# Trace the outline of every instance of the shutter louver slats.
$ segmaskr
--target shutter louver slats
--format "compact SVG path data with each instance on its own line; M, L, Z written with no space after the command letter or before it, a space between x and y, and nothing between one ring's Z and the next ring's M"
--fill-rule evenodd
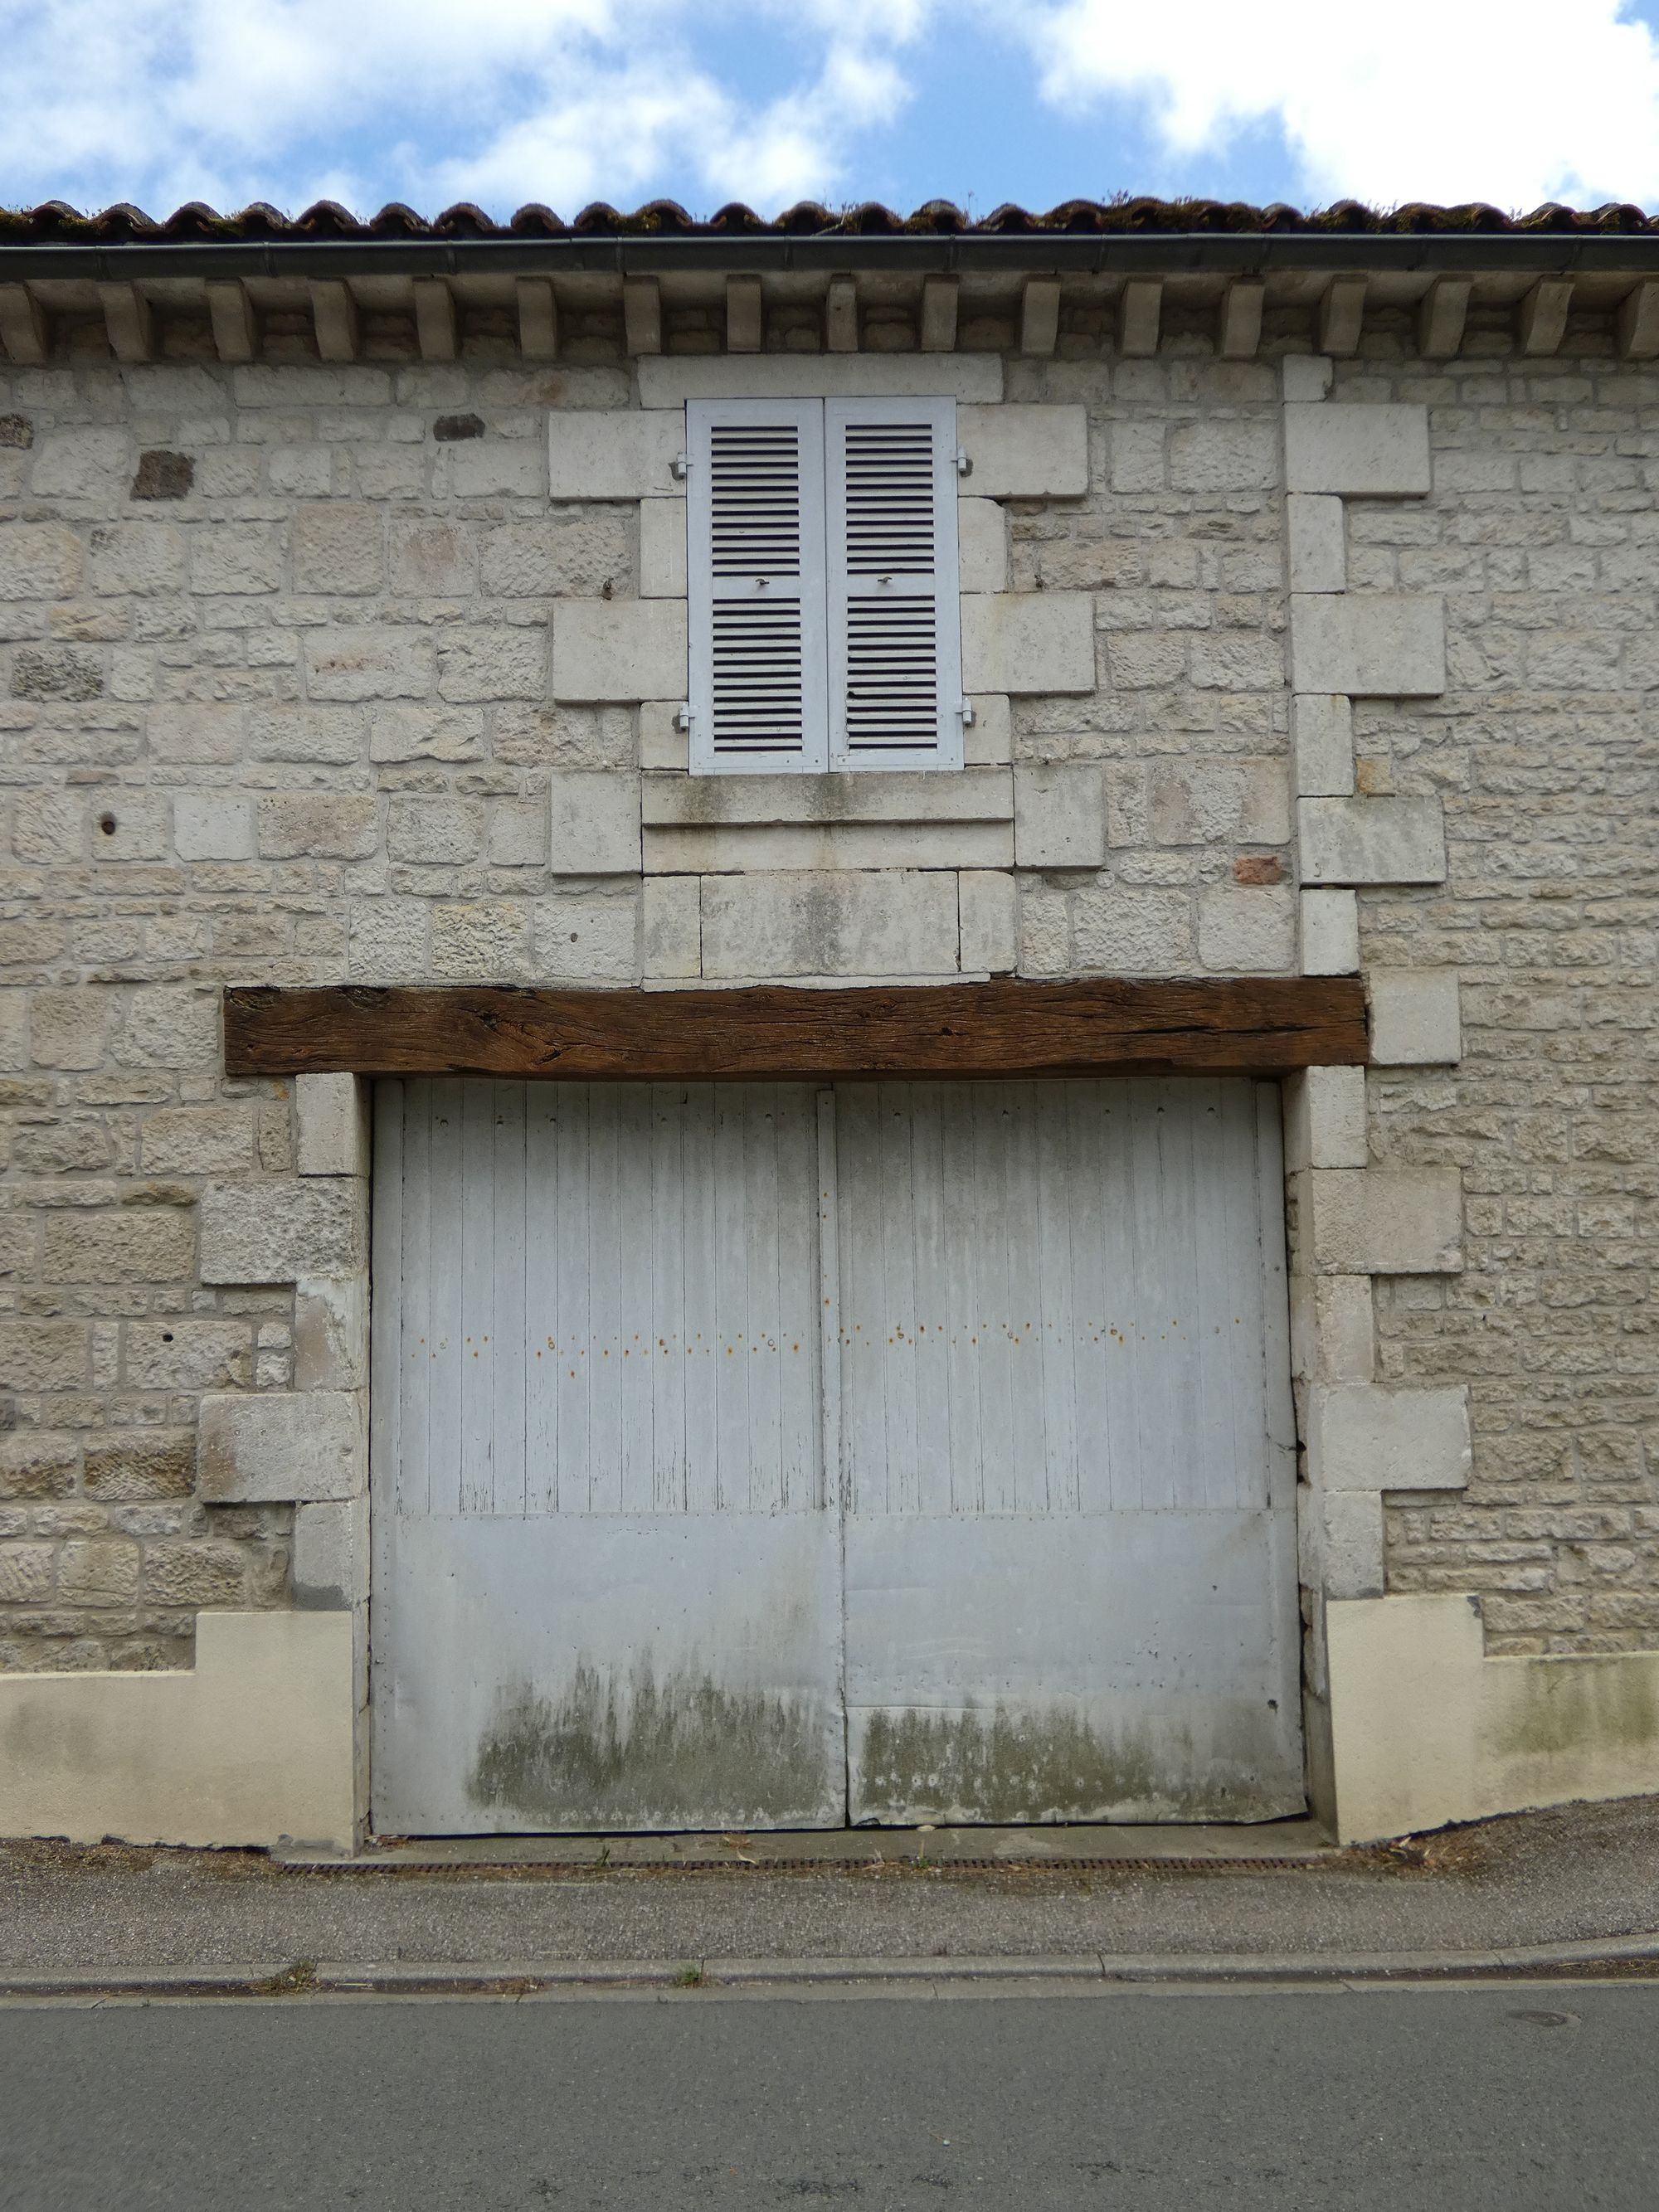
M823 667L823 437L821 403L696 402L687 409L691 469L688 507L693 769L702 772L822 771L827 762L827 720Z
M955 408L950 400L849 401L825 403L829 533L830 767L836 769L960 768L963 763L955 462Z

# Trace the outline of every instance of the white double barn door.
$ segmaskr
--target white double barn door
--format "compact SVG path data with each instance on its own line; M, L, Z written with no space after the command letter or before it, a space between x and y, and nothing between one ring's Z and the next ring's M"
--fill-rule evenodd
M1301 1808L1303 1794L1278 1089L1244 1081L635 1085L428 1079L380 1087L375 1151L373 1809L383 1833L839 1825L845 1821L1260 1819Z

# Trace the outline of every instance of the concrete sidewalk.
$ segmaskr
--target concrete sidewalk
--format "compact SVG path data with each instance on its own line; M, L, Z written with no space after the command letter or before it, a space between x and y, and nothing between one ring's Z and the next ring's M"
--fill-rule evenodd
M730 1863L617 1864L596 1838L557 1848L511 1847L504 1863L481 1863L476 1849L425 1846L364 1864L278 1864L260 1854L0 1844L0 1990L375 1988L850 1979L1034 1977L1083 1981L1174 1974L1185 1978L1552 1971L1595 1963L1659 1970L1659 1798L1517 1816L1375 1850L1322 1851L1306 1838L1255 1830L1252 1856L1154 1855L938 1862L945 1847L930 1836L893 1832L878 1839L887 1855L838 1865L759 1856L746 1838L713 1839ZM1164 1831L1158 1852L1180 1846Z

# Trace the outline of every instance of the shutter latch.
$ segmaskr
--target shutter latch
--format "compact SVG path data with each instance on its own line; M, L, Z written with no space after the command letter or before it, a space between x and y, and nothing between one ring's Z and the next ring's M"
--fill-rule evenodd
M953 456L956 470L959 476L966 477L971 474L973 466L971 456L963 450L958 449Z

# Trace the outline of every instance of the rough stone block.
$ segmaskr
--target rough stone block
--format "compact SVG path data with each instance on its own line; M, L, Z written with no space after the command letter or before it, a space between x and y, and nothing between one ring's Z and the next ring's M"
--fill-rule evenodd
M1018 696L1082 694L1094 691L1097 684L1093 600L1088 594L1058 592L966 595L961 599L963 685L969 693L988 692Z
M1447 875L1443 805L1437 798L1409 799L1361 797L1302 799L1297 808L1299 875L1304 884L1351 885L1443 882Z
M362 1274L340 1278L301 1276L296 1280L294 1331L295 1386L299 1392L354 1390L366 1387L368 1381L368 1283Z
M368 1502L366 1494L349 1498L300 1504L295 1511L292 1550L292 1575L296 1607L304 1610L346 1610L367 1602L369 1580Z
M1317 889L1302 891L1299 903L1300 965L1304 975L1348 975L1358 972L1360 959L1357 896L1352 890Z
M1341 593L1330 595L1295 594L1291 600L1291 653L1293 690L1298 693L1343 693L1350 696L1411 696L1438 695L1446 686L1444 602L1429 595Z
M963 593L995 594L1007 592L1009 582L1007 522L1004 509L991 498L960 498L957 503L959 586Z
M41 1267L44 1280L53 1283L136 1284L184 1281L194 1273L194 1224L190 1209L170 1206L107 1212L65 1211L51 1215L45 1224Z
M957 885L953 874L899 872L839 876L805 872L707 878L702 884L702 967L705 976L724 980L799 976L921 976L955 974L957 968Z
M641 969L639 943L640 898L629 897L583 899L568 896L544 898L536 903L534 933L534 971L538 979L600 984L627 983L639 980Z
M1314 1386L1310 1394L1307 1452L1310 1481L1329 1492L1447 1491L1467 1488L1473 1467L1467 1388L1408 1389L1357 1384Z
M1291 700L1293 782L1298 796L1348 796L1355 790L1355 769L1351 702L1345 695L1297 694Z
M201 1399L198 1437L198 1487L206 1503L272 1503L344 1499L361 1494L366 1485L365 1399L357 1392L295 1391L210 1394Z
M622 769L599 771L554 770L550 776L550 871L554 875L595 876L611 874L638 874L641 870L641 781L639 774Z
M307 634L305 643L307 688L312 699L348 702L426 697L431 693L435 679L434 641L431 635L419 630L384 628L355 629L330 626Z
M1083 971L1133 977L1194 974L1196 965L1191 897L1187 891L1114 885L1078 893L1074 901L1073 939L1077 965Z
M1342 502L1335 497L1302 495L1287 497L1285 503L1289 583L1292 593L1327 593L1345 592L1346 586L1346 532Z
M701 890L697 877L664 876L649 878L643 886L642 915L642 965L646 979L694 978L701 974Z
M1365 1077L1362 1067L1335 1066L1307 1068L1285 1079L1285 1161L1287 1170L1364 1168L1368 1162Z
M1437 1274L1462 1271L1462 1200L1461 1174L1456 1168L1369 1169L1352 1170L1310 1170L1301 1177L1301 1191L1310 1212L1304 1224L1315 1273L1371 1274Z
M1013 770L1015 864L1023 868L1098 868L1105 864L1105 799L1101 769L1091 764L1022 764Z
M1297 958L1297 911L1295 894L1289 887L1264 886L1243 890L1219 889L1200 892L1198 905L1198 947L1200 963L1208 972L1230 975L1261 974L1290 975L1295 972Z
M555 699L595 702L684 699L688 684L687 618L684 601L663 599L636 600L567 600L556 604L553 618L552 690Z
M637 368L640 399L644 410L681 408L688 399L715 398L954 398L960 403L998 402L1003 392L1003 364L999 356L957 353L943 356L830 352L819 355L763 354L757 358L671 355L641 361Z
M543 701L548 691L547 641L544 629L490 624L446 631L441 635L438 651L438 692L444 701L465 705L505 700Z
M258 803L258 837L260 854L266 858L365 859L377 852L380 836L377 802L374 796L313 793L278 793L262 795Z
M382 514L377 507L342 501L301 505L295 510L289 530L295 589L301 592L324 594L361 594L381 590L386 578Z
M349 1073L320 1073L298 1075L295 1085L296 1165L302 1176L367 1176L369 1168L368 1086Z
M105 1503L125 1503L187 1497L194 1488L196 1475L196 1437L191 1431L128 1429L104 1434L87 1442L84 1460L84 1486L88 1496Z
M1292 1276L1291 1288L1291 1333L1293 1375L1314 1382L1370 1382L1375 1373L1375 1323L1372 1285L1369 1276L1316 1276L1297 1273Z
M453 764L482 759L483 752L483 716L477 708L385 707L374 714L370 724L370 759L376 763L428 761Z
M32 1502L67 1498L74 1492L80 1454L80 1439L71 1432L33 1431L0 1433L0 1500Z
M179 791L173 798L173 840L178 858L185 860L236 860L253 859L255 850L252 799L216 791Z
M80 1320L29 1320L0 1319L0 1387L22 1390L77 1389L85 1387L88 1370L88 1334L87 1324Z
M959 875L960 967L964 974L987 973L994 975L1012 973L1018 964L1018 908L1016 880L1011 873L997 871L968 870Z
M631 501L652 497L683 495L684 483L673 475L674 462L685 447L684 418L654 410L555 410L549 414L549 497L551 501Z
M1316 403L1323 400L1330 390L1334 375L1334 365L1328 356L1318 355L1285 355L1281 362L1282 397L1286 403Z
M1292 402L1285 406L1285 482L1288 493L1378 497L1425 496L1432 488L1426 406L1412 404L1311 404Z
M59 522L7 522L0 526L0 601L58 600L70 597L80 586L82 553L76 532Z
M686 513L684 501L646 501L641 503L640 516L640 590L641 598L685 599L688 587L688 551Z
M309 1275L346 1276L357 1273L366 1266L364 1184L356 1178L271 1178L210 1183L203 1192L200 1206L201 1277L206 1283L241 1284L285 1283Z
M1442 1066L1456 1064L1462 1057L1459 975L1455 969L1375 969L1368 978L1372 1063L1381 1066Z
M963 406L957 410L957 439L973 465L963 487L976 499L1081 497L1089 489L1087 415L1082 404L1000 405Z
M1169 439L1170 483L1175 491L1207 495L1267 490L1276 484L1279 474L1279 442L1276 428L1269 421L1224 416L1183 422L1173 428Z

